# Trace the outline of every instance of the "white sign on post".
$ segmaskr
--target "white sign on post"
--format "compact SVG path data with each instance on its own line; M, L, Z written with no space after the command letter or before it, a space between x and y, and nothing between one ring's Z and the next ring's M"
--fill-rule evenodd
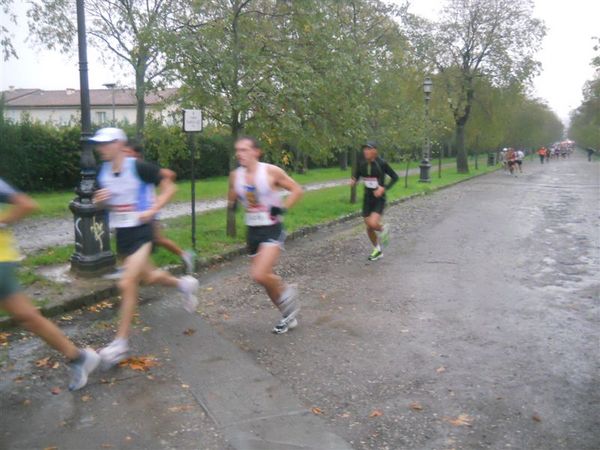
M183 119L184 117L183 130L185 132L199 132L203 130L202 112L201 110L183 109L184 114Z

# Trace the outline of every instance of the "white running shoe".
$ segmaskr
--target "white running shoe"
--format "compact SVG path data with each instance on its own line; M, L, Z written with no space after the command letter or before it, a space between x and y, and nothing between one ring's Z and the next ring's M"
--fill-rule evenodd
M298 323L297 319L293 318L292 319L288 318L282 318L278 324L276 324L272 331L276 334L283 334L288 332L288 331L297 327Z
M100 364L101 358L94 350L88 348L81 351L80 357L76 360L69 363L69 365L71 372L71 379L68 387L70 391L78 390L84 387L87 383L89 374L95 370L98 366Z
M193 273L195 270L195 265L196 255L191 251L187 250L186 249L181 256L182 261L184 262L185 271L188 275L189 274Z
M193 277L189 275L187 275L180 278L179 290L184 294L184 299L183 306L186 311L190 313L194 313L198 306L197 292L199 288L199 284L198 280Z
M107 370L113 367L121 362L127 358L129 352L129 348L127 340L119 338L110 343L110 344L99 351L99 355L101 359L101 366L103 370Z

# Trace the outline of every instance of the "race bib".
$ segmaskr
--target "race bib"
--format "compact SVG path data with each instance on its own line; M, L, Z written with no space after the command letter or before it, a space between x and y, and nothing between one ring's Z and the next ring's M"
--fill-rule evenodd
M364 177L364 183L367 188L372 189L377 189L379 186L378 179L375 177Z
M251 212L247 211L245 217L246 225L251 226L264 226L273 225L275 222L271 217L270 213L265 211L255 211Z
M139 217L139 213L134 211L132 212L120 212L114 211L110 213L109 221L111 228L126 228L138 226L140 224Z

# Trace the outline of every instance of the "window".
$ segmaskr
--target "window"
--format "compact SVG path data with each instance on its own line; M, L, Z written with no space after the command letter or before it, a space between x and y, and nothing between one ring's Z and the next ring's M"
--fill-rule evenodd
M96 112L96 123L101 125L106 123L107 121L107 113L103 111L100 111Z

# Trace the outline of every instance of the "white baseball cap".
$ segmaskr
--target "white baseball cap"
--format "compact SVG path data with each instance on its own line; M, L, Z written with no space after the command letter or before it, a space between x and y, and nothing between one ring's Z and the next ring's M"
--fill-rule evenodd
M90 138L90 141L97 143L107 143L116 141L120 141L127 142L127 136L123 130L118 128L110 127L102 128L97 131L94 136Z

